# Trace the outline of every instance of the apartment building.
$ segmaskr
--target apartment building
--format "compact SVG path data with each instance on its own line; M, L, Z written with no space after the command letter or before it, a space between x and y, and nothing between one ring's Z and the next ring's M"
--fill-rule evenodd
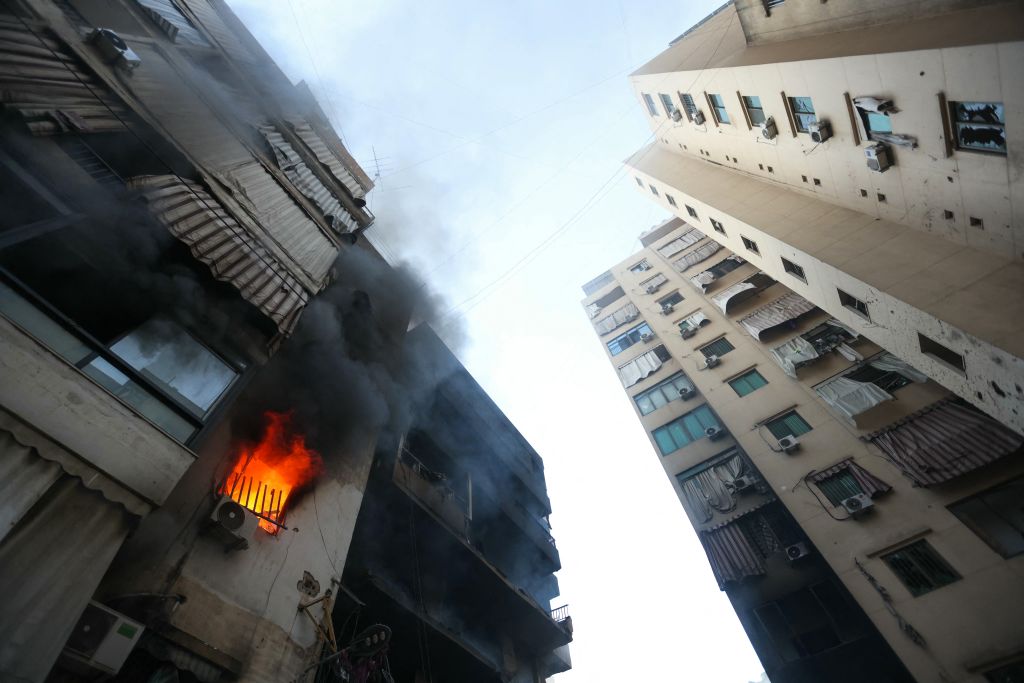
M551 510L541 458L430 328L421 324L408 339L428 360L431 394L411 428L397 439L381 440L345 567L344 582L349 599L336 605L334 624L378 622L391 626L390 671L396 681L452 681L537 683L572 666L568 646L573 634L568 606L556 600L560 590L554 573L562 566L548 519Z
M1020 580L1024 550L1019 502L1024 480L1022 437L788 285L811 275L794 271L776 280L748 250L738 254L695 225L674 217L640 236L644 249L586 284L584 306L675 490L706 551L708 559L772 681L1019 681L1024 633L1017 615L1024 598Z

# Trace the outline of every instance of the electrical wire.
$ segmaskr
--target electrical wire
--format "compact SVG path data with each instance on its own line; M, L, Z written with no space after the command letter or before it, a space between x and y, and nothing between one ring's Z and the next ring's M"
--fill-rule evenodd
M347 146L341 124L332 98L330 92L327 88L317 66L316 62L306 40L305 34L295 10L292 0L288 0L288 5L294 22L299 31L300 36L307 55L329 106L334 123L337 127L337 131L342 143Z

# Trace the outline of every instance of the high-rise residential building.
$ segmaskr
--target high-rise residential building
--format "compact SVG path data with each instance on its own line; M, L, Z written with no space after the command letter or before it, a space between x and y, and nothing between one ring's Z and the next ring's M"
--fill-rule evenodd
M400 442L435 394L437 359L407 335L420 287L389 266L360 235L375 221L364 200L372 185L304 84L292 84L222 0L3 0L0 4L0 494L0 681L320 681L384 680L392 656L404 683L463 668L490 673L470 680L536 681L567 666L571 624L565 607L552 613L558 555L543 525L550 510L538 457L471 379L461 375L457 388L469 400L447 429L479 435L452 445L449 432L424 427ZM407 591L408 542L417 545L416 602L380 607L380 596L345 584L350 547L357 558L392 551L372 568ZM417 531L382 549L365 530L373 519L359 511L377 495L406 501L405 516L380 522L414 522ZM436 514L454 501L437 473L474 479L457 490L475 519L452 531ZM353 603L367 611L344 624L331 619ZM395 486L382 485L381 452L395 472ZM417 651L429 656L427 668L411 669Z
M861 3L736 0L721 7L630 77L656 139L625 162L639 191L677 216L642 235L643 250L584 285L584 305L727 595L772 681L910 681L1002 682L1024 680L1024 627L1021 622L1024 521L1019 502L1024 491L1024 347L1021 343L1024 284L1024 185L1020 173L1024 72L1024 7L1019 3L941 2L875 3L867 13Z

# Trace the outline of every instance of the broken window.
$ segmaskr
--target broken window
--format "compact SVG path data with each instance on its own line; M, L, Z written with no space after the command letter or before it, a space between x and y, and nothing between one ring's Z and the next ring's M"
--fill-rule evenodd
M958 149L992 152L1005 155L1007 151L1003 102L949 102L950 113L955 143Z
M789 97L788 100L796 127L799 132L808 133L810 125L816 122L816 116L811 97Z

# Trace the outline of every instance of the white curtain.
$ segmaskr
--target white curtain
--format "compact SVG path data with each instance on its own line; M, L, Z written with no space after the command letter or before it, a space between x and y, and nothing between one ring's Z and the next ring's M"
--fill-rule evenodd
M823 400L846 417L850 419L883 402L893 398L890 394L872 383L863 383L852 380L844 376L840 376L832 379L816 387L816 391Z
M595 327L598 333L602 335L628 322L633 320L639 316L639 309L635 304L630 303L595 323Z
M819 358L817 350L806 340L798 336L771 350L771 354L776 361L789 377L796 378L796 364Z
M618 368L618 372L623 383L624 387L629 387L658 370L662 364L661 360L654 351L648 351L630 362Z
M922 383L927 381L927 376L914 368L906 362L890 353L887 352L869 361L869 365L879 370L896 372L915 382Z

